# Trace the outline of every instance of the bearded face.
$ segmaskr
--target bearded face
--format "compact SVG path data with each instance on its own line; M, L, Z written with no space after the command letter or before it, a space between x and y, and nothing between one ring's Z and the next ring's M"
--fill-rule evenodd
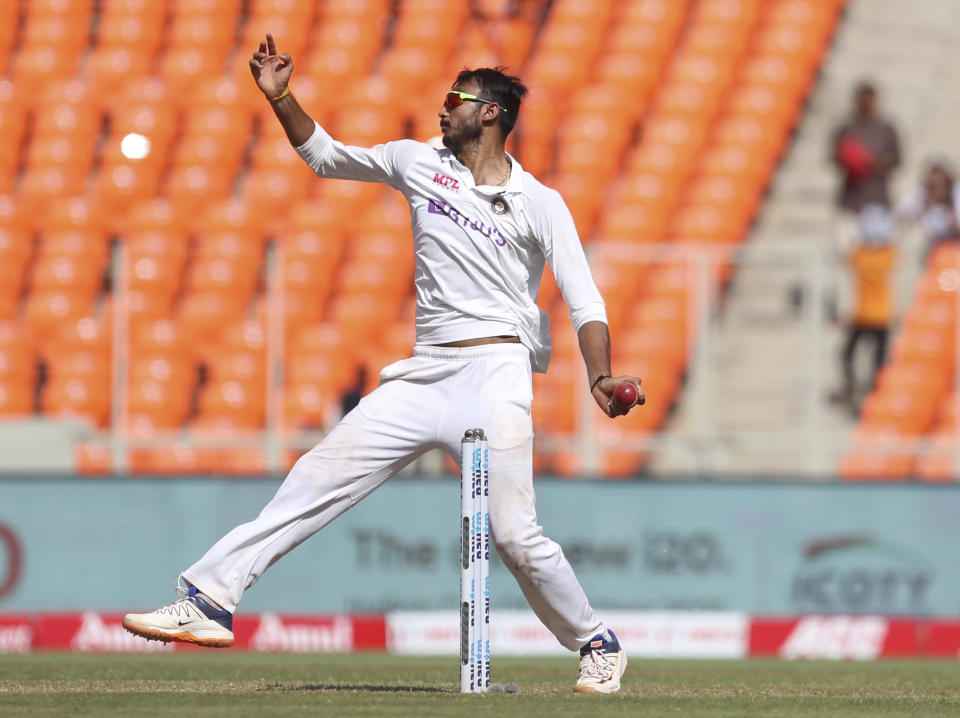
M477 142L481 136L482 128L480 117L481 105L474 103L465 103L448 112L445 118L441 118L442 143L455 154L459 154L466 147Z

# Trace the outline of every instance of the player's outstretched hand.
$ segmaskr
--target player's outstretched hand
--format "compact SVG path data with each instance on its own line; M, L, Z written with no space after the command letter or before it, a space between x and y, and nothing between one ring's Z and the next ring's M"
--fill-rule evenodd
M593 389L592 394L598 405L608 416L613 417L627 414L634 406L643 405L645 401L644 393L640 387L641 381L639 377L624 375L613 377L601 379ZM636 391L632 393L627 390L616 391L621 384L630 384Z
M290 53L278 54L273 36L268 33L264 42L260 43L258 50L254 52L249 62L252 74L258 86L267 98L274 98L281 94L286 89L294 66Z

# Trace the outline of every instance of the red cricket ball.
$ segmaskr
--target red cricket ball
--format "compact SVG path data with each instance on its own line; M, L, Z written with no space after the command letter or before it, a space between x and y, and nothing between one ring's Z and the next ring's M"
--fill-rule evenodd
M623 408L630 408L636 403L638 396L636 386L629 382L622 382L615 387L613 394L613 398L616 404Z

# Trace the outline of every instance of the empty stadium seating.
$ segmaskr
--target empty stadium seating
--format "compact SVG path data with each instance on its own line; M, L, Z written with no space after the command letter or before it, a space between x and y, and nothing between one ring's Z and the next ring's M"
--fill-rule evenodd
M137 436L189 429L219 435L265 427L270 413L287 429L325 427L338 414L339 396L364 368L369 389L380 366L410 350L411 254L406 206L377 185L315 181L296 156L250 78L246 59L268 30L297 58L293 89L310 112L340 139L365 146L409 134L423 141L437 133L436 111L453 72L464 65L507 64L532 89L508 148L530 170L565 195L605 296L614 333L615 371L638 372L646 380L648 407L605 430L599 468L610 475L627 476L642 468L645 452L615 449L644 438L664 422L683 377L691 335L686 316L696 297L682 260L639 261L626 272L603 247L613 244L677 247L689 243L742 241L820 62L843 0L561 0L518 3L435 0L320 2L313 0L101 0L0 3L0 56L6 76L0 87L0 388L0 414L78 414L103 430L124 421ZM583 370L556 285L547 277L539 301L554 318L556 357L549 374L537 377L534 415L538 433L574 433L583 389ZM248 472L264 467L264 457L180 445L131 453L133 469L157 473L205 470ZM920 340L894 352L902 361L927 365L946 361L945 308L934 299L912 330ZM873 401L871 415L928 429L940 394L929 393L907 408L893 398ZM285 382L279 401L267 387L269 336L282 344ZM78 467L92 471L109 470L112 456L102 443L78 448ZM537 456L538 469L574 474L586 469L576 455ZM112 352L125 356L127 387L116 391ZM112 346L118 317L125 346Z

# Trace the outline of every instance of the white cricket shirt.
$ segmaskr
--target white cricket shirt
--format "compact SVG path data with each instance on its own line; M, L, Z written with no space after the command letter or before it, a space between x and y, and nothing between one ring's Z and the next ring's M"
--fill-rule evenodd
M496 335L516 335L530 352L533 371L546 372L551 352L548 317L535 303L545 263L550 265L576 330L589 321L606 321L605 305L594 282L571 216L559 193L541 184L511 157L512 171L506 187L476 185L472 173L447 150L411 140L394 141L368 148L352 147L336 141L317 123L313 136L296 151L319 177L383 182L403 193L409 203L415 255L416 333L418 344L437 344Z

